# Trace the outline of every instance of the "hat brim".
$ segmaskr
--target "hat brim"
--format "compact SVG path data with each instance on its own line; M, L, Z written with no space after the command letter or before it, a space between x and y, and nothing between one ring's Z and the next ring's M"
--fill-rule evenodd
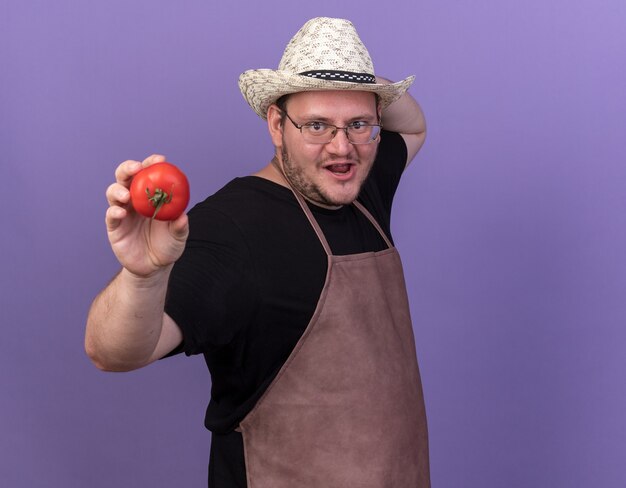
M381 108L385 108L403 95L414 81L415 77L410 76L401 81L388 84L378 84L335 81L308 77L278 70L263 69L249 70L241 74L239 78L239 87L244 98L250 106L261 118L266 119L268 108L282 96L298 92L313 91L325 91L344 90L374 92L379 96Z

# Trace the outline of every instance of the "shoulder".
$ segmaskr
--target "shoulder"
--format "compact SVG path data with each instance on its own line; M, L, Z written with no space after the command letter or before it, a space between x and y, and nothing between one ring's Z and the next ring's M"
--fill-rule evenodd
M288 244L300 245L300 241L309 237L309 232L313 232L307 220L291 190L266 179L254 176L248 176L234 179L217 192L198 204L189 212L190 230L189 241L216 242L221 245L236 248L245 248L254 256L268 247Z
M232 180L215 193L196 205L189 211L190 229L192 236L204 230L214 231L221 226L236 226L244 228L256 227L255 223L271 219L277 213L281 213L294 204L295 200L289 190L266 180L252 176L246 176Z
M359 199L372 211L372 206L382 205L386 214L390 214L392 201L406 165L407 151L407 146L401 134L388 131L382 131L376 158L369 176L364 185Z
M193 207L189 213L191 217L209 214L215 212L220 212L234 217L258 213L259 206L263 209L267 207L277 207L296 203L290 190L263 178L252 176L236 178L215 193Z
M408 152L406 142L403 136L399 133L383 130L381 133L381 138L378 149L376 161L383 161L388 165L392 164L393 166L400 167L402 171L406 164Z

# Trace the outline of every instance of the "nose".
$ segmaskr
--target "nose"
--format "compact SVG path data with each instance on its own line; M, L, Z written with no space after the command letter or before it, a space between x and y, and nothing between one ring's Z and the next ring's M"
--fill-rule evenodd
M334 154L348 154L352 149L352 145L349 140L347 136L347 128L338 128L336 133L332 140L326 145L328 151Z

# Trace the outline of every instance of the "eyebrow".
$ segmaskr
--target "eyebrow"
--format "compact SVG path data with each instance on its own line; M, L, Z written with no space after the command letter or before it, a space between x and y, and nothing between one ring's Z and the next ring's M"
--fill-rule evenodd
M335 125L331 118L319 115L313 114L303 115L301 119L309 121L305 123L308 123L314 121L322 122ZM358 115L354 116L349 119L347 119L347 123L362 120L378 120L377 115L369 113L365 113Z

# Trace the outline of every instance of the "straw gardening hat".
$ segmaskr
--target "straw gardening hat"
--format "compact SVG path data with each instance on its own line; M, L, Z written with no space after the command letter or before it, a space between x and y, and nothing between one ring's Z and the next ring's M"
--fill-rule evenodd
M239 86L245 100L260 117L266 120L267 108L283 95L306 91L335 90L353 90L373 92L379 95L382 109L399 98L413 82L415 77L410 76L399 82L388 84L377 84L373 66L369 53L359 37L352 23L347 20L321 17L308 20L287 45L277 70L265 69L247 70L239 76Z

